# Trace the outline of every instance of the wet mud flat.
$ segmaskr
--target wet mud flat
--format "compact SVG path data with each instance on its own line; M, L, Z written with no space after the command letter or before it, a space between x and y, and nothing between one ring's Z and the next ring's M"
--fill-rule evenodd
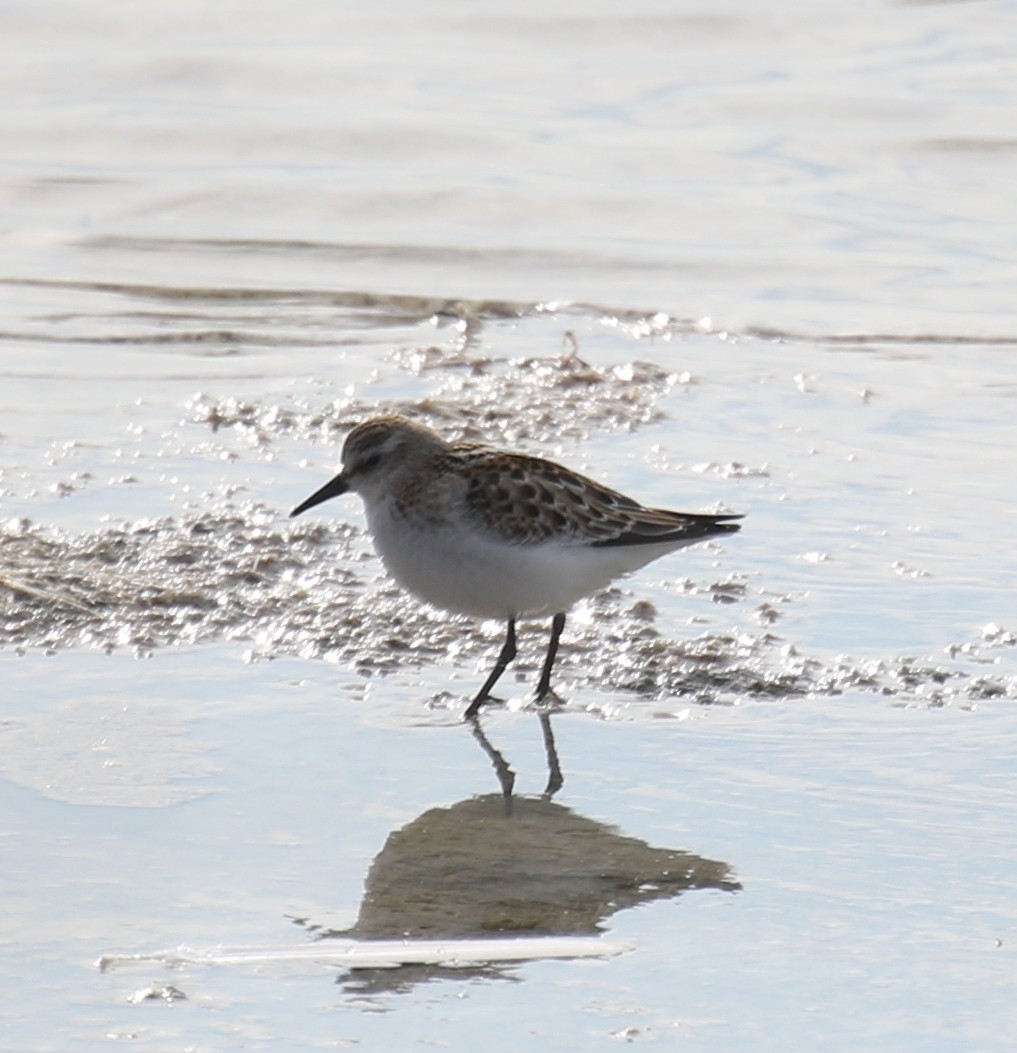
M194 294L195 314L153 289L111 293L167 313L157 355L140 343L141 372L109 395L108 413L69 420L65 434L40 444L12 435L19 465L0 480L9 514L0 525L0 653L14 687L0 736L0 769L29 825L16 830L18 895L43 936L37 969L113 1034L143 1033L160 1049L182 1034L230 1036L244 1017L322 1041L336 1038L335 1008L349 1037L435 1034L436 1013L466 1025L504 1011L504 992L525 984L529 1027L553 1034L561 1011L590 1041L721 1034L732 997L759 1027L779 1028L792 978L812 974L808 988L845 1034L869 994L859 975L887 984L937 946L939 967L966 971L959 987L997 1012L1005 996L1009 871L1001 844L1014 810L1004 752L1017 690L1014 602L998 581L1014 555L997 530L1012 391L999 381L998 347L976 345L960 370L955 342L716 332L707 322L590 307L357 299L330 304L347 323L338 341L303 348L298 377L282 348L310 307L302 296ZM354 500L307 519L289 520L291 505L331 473L350 424L382 410L404 412L449 434L552 456L657 505L747 513L740 536L685 552L580 604L570 618L559 657L561 708L531 711L546 626L527 623L505 700L472 729L460 715L500 646L501 629L425 609L385 578ZM491 939L604 939L605 959L360 968L329 964L327 948L354 942ZM876 1005L882 1025L901 1011L916 1035L939 1026L925 996ZM977 894L964 891L964 853L987 877ZM70 861L78 873L52 879L45 897L24 892ZM65 931L47 924L55 901L74 919ZM800 1034L811 1034L806 1006L791 1007ZM74 1012L63 1026L80 1036L93 1026ZM335 1001L322 1012L322 976ZM767 980L747 966L763 957ZM226 309L237 330L222 338Z
M864 643L879 639L878 622L914 619L913 598L938 591L923 558L956 573L964 542L957 519L937 521L954 484L972 490L963 452L930 465L945 442L937 374L957 342L856 335L827 340L817 348L791 333L709 333L707 323L580 306L469 303L351 295L335 302L351 333L371 332L365 347L353 347L353 384L319 372L280 395L271 383L257 397L226 394L220 382L175 404L177 419L155 434L141 427L133 443L86 435L54 446L7 491L16 508L31 508L33 496L86 505L87 531L54 524L43 515L10 516L0 530L1 646L10 650L121 649L143 657L158 648L233 639L248 659L321 658L371 677L421 663L482 664L493 643L476 625L422 608L383 578L353 500L304 522L285 519L295 490L278 482L293 470L332 471L342 437L352 424L382 410L406 413L450 435L558 456L590 471L606 451L608 471L633 476L628 489L653 486L664 504L749 512L742 537L674 558L661 575L667 591L646 596L625 582L593 599L572 622L563 642L562 669L578 690L595 683L658 702L834 694L855 689L930 703L1013 696L1012 674L995 669L1014 642L1011 605L986 603L983 617L945 624L932 652L853 654L829 632L823 649L787 630L840 588L848 591L847 622L882 604ZM305 298L262 292L250 297L197 289L192 297L211 313L201 342L169 293L141 287L120 290L128 299L152 297L165 313L163 338L186 362L229 349L241 361L257 346L272 297L300 317L310 309ZM692 596L691 632L661 631L659 607ZM969 391L956 396L962 426L970 419L964 395L993 396L1005 429L1005 393L969 373ZM173 514L123 517L114 508L154 488L154 507L177 503ZM378 359L372 351L390 327L404 340L414 330L431 330L437 341L405 343ZM257 305L227 343L214 313ZM984 453L994 426L986 420L979 449L987 505L998 501ZM981 571L992 559L976 539L970 553ZM539 354L512 350L521 341L555 349ZM968 575L971 588L989 594L994 583ZM917 423L923 395L929 417L926 437ZM532 657L522 656L521 673L532 673ZM930 628L921 626L915 643L928 642ZM709 444L714 460L694 459ZM320 370L334 355L319 351ZM130 474L107 475L128 462Z
M5 9L0 324L0 1051L365 1049L614 1050L621 1044L696 1051L1011 1051L1017 988L1014 451L1017 447L1017 315L1013 293L1012 3L887 3L836 11L805 3L468 8L301 3L288 8L99 3ZM286 512L332 474L349 426L382 410L404 412L446 433L552 457L657 507L745 512L739 536L662 560L571 612L562 646L559 708L531 706L547 625L522 626L518 665L477 727L460 718L495 656L503 629L429 612L396 590L381 572L355 498L294 522Z

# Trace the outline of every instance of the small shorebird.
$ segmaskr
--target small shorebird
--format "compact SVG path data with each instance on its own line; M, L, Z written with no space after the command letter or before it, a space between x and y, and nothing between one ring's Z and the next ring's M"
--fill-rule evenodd
M551 694L551 673L568 608L582 597L672 551L706 539L738 532L737 515L692 514L652 509L552 461L466 442L450 443L429 428L401 416L381 416L355 426L344 443L341 472L290 512L294 516L328 499L354 490L364 501L369 531L386 567L396 581L424 601L451 612L507 621L507 634L496 664L465 714L473 719L516 653L516 619L523 616L552 615L551 637L536 693L538 702Z

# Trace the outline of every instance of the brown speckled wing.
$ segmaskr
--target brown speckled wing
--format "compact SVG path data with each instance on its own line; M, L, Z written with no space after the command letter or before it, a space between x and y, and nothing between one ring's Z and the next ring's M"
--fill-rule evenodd
M645 508L626 496L545 459L463 446L450 451L466 484L464 499L467 512L476 523L501 540L517 544L537 544L554 538L595 547L681 542L737 531L739 526L726 521L739 517L686 514Z

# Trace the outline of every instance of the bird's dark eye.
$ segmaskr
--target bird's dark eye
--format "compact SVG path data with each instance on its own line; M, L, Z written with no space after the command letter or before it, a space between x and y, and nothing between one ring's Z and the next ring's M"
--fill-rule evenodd
M372 454L360 462L356 468L359 473L369 472L378 466L382 459L381 454Z

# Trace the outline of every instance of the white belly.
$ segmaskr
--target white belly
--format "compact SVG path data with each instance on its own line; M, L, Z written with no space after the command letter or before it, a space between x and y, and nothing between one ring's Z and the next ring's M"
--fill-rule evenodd
M417 529L389 516L384 509L374 509L367 514L376 547L388 571L401 585L421 599L446 610L484 618L501 618L564 612L579 599L601 589L616 578L682 546L673 544L599 548L550 542L525 545L506 544L477 533L441 527Z

